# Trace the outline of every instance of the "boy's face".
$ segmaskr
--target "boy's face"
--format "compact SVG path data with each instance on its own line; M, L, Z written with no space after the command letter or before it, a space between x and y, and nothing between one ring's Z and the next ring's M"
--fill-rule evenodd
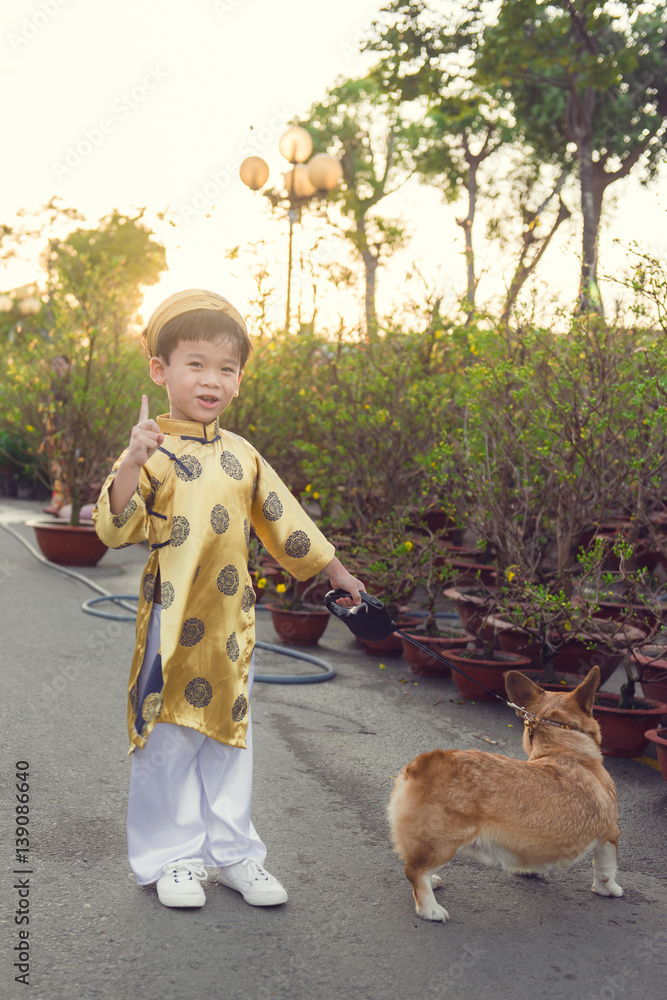
M216 340L181 341L172 351L169 364L159 357L152 358L150 370L153 381L166 387L170 406L170 418L177 420L189 420L209 424L225 410L238 390L243 373L232 340L224 336Z

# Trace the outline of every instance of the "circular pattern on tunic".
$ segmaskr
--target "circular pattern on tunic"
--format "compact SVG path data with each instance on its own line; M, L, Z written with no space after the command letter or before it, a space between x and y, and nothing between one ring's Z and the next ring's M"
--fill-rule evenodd
M245 586L243 593L242 602L241 606L243 611L246 612L250 611L254 605L256 599L254 589L250 586Z
M148 721L154 716L160 715L161 707L161 698L159 693L151 693L145 697L142 705L141 714L144 721Z
M301 530L297 530L288 537L285 544L285 551L287 555L293 558L304 558L310 550L311 544L310 540L305 532Z
M187 647L193 646L200 642L204 635L205 629L204 623L200 620L193 617L184 622L179 641L180 645Z
M112 522L115 527L120 528L127 524L138 507L137 502L133 499L130 500L125 508L120 514L112 516Z
M232 453L224 450L220 458L221 468L233 479L239 481L243 480L243 468L238 458Z
M226 644L226 651L229 658L232 662L236 662L240 655L240 651L235 631L229 637Z
M190 524L186 517L179 516L175 516L172 522L171 545L175 547L181 545L187 538L190 532Z
M174 462L174 467L177 477L183 481L193 481L199 478L202 472L202 466L196 457L187 454L179 458L179 462Z
M143 580L143 595L146 602L148 603L152 602L155 593L156 577L154 574L147 573Z
M236 722L241 721L247 713L248 707L248 703L246 697L243 695L239 695L235 701L232 708L232 719Z
M156 478L150 475L149 479L152 487L151 491L145 499L145 503L148 507L152 507L154 503L157 492L161 486L161 482Z
M201 568L201 563L197 568L192 582L192 586L193 586L197 579Z
M213 531L217 534L221 534L225 532L229 526L230 520L228 511L223 505L219 504L214 506L211 512L210 521Z
M162 608L165 609L169 608L172 604L174 599L175 593L173 585L168 581L164 581L161 585L161 598Z
M244 519L244 533L246 548L249 548L250 544L250 525L248 519Z
M237 592L240 580L238 571L231 563L222 569L217 578L217 585L220 592L227 596L232 596Z
M283 506L277 494L273 491L268 494L262 508L262 512L266 520L273 522L278 520L283 515Z
M190 681L185 689L185 697L188 703L195 707L200 708L206 707L210 703L213 693L210 683L205 679L201 677L197 677Z
M133 714L136 715L138 708L138 692L136 684L132 686L129 692L129 696L130 704Z

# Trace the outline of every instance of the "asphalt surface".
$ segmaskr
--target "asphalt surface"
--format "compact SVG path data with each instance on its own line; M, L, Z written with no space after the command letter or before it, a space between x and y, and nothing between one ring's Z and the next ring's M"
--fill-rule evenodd
M415 679L402 659L367 657L343 624L332 620L314 653L338 671L334 680L312 685L256 685L253 695L255 747L254 821L269 850L267 865L291 893L286 906L262 909L248 906L238 894L209 878L206 905L198 911L162 907L153 888L137 888L126 860L124 818L129 779L124 691L134 638L134 627L84 615L80 605L94 595L84 584L39 563L19 541L0 527L2 722L0 853L2 859L0 997L184 1000L195 998L314 1000L535 1000L630 997L663 1000L667 978L667 889L665 877L667 783L650 763L604 758L619 790L622 835L618 879L625 897L611 901L593 896L590 858L570 869L530 880L478 865L471 859L455 859L444 869L445 887L437 893L452 917L446 925L421 921L415 914L410 888L389 843L385 811L393 777L416 753L435 748L475 748L522 758L520 721L502 704L461 703L452 680ZM136 547L106 554L98 567L81 572L113 593L137 593L145 552ZM29 863L16 860L16 763L29 762ZM34 545L33 533L20 522L40 508L37 504L0 500L0 518ZM293 661L260 650L258 672L290 673ZM29 930L28 993L14 962L26 955L24 931ZM276 641L267 613L258 611L258 639ZM16 912L29 916L29 925L15 923ZM294 661L294 672L313 670Z

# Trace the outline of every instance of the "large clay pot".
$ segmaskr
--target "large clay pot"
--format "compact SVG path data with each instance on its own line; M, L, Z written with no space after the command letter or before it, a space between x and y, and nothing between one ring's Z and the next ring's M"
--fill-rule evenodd
M667 714L667 704L641 698L635 698L636 709L619 709L618 705L621 695L613 693L597 693L593 709L593 715L600 725L602 739L601 750L604 755L633 758L643 756L649 741L645 735L646 731L660 722L661 716Z
M526 656L530 659L531 665L537 669L541 667L542 649L542 643L533 639L530 635L521 628L512 626L508 623L508 627L498 631L498 643L502 651Z
M581 637L577 637L567 642L556 654L553 659L554 668L564 672L578 674L583 677L588 673L592 666L598 665L600 671L600 687L608 680L622 661L624 656L623 652L613 652L602 643L596 644ZM626 629L626 633L630 636L635 633L634 638L639 641L645 637L646 633L638 629Z
M497 586L498 572L495 566L476 562L471 560L461 559L456 558L450 560L449 564L451 568L453 577L459 585L473 585L480 581L484 586L493 587Z
M667 782L667 727L660 729L654 729L648 730L645 734L646 739L656 746L657 756L663 776Z
M402 636L401 641L403 654L410 668L411 672L419 676L434 677L450 677L452 672L449 667ZM406 628L404 631L425 646L448 659L450 650L465 648L471 642L475 642L475 635L463 629L453 629L446 635L434 637L424 635L417 631Z
M458 588L446 588L443 592L444 597L454 602L464 628L468 627L471 622L481 622L484 618L493 599L478 588L468 588L464 587Z
M288 610L272 604L266 604L267 609L271 612L272 624L282 643L293 645L316 645L324 632L331 616L327 610L317 608L301 610Z
M647 698L667 702L667 649L664 650L664 654L657 658L658 649L653 647L646 647L642 650L633 651L633 660L639 665L640 679L643 694Z
M100 560L107 550L107 546L98 538L93 524L73 526L57 520L47 520L34 519L25 523L33 528L38 545L46 559L59 565L74 566L95 566Z
M447 657L458 670L452 672L452 677L462 697L468 700L481 701L496 701L495 694L504 699L506 695L504 674L508 671L514 669L522 671L531 664L528 657L493 650L493 660L473 659L463 654L471 651L456 650L448 653ZM482 650L477 650L478 655L482 657Z

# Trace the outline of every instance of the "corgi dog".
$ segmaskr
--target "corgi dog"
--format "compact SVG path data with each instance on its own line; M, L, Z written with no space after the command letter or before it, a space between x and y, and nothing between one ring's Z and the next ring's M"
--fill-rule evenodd
M421 754L404 767L394 784L388 808L393 846L405 863L405 874L412 886L417 913L422 919L447 922L447 910L437 902L432 889L444 883L435 871L452 859L457 852L473 856L486 865L499 864L508 871L527 874L569 867L593 850L593 892L614 898L624 893L615 880L619 832L617 793L613 780L604 767L600 750L600 729L591 712L600 677L599 669L595 666L573 692L547 692L518 671L507 673L506 692L519 717L525 708L523 746L529 760L524 761L476 750L437 750Z

